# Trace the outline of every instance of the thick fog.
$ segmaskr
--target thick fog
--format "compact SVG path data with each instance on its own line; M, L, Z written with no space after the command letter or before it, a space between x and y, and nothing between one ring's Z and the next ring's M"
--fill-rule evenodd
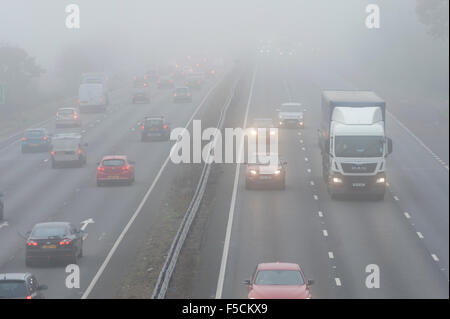
M229 0L225 1L195 0L190 1L88 0L67 1L53 0L32 1L24 0L0 0L0 43L21 47L30 55L36 58L36 62L47 71L39 80L40 86L50 90L60 84L65 75L65 69L68 63L85 63L96 69L114 72L133 72L147 68L159 63L165 63L187 54L207 54L233 59L255 51L260 40L287 41L300 45L303 55L316 54L338 68L361 72L372 78L390 77L404 87L403 79L408 78L416 82L415 86L424 87L448 100L448 39L437 38L427 33L427 26L419 21L416 11L417 0L380 1L348 0L344 1L324 0L283 1ZM380 28L375 30L365 27L366 14L365 9L370 2L380 6ZM80 29L68 29L65 24L67 14L64 9L72 2L80 6ZM80 62L82 56L86 61Z

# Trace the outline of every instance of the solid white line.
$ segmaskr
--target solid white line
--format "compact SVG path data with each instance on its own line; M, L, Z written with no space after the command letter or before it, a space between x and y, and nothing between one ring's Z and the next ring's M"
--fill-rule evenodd
M116 250L119 245L129 229L141 211L143 207L163 172L169 161L173 148L162 165L151 185L144 196L136 210L124 228L112 247L107 256L94 277L88 287L84 292L81 299L86 299L89 295L92 290L105 269ZM190 125L195 116L203 105L210 94L217 86L221 82L216 82L216 84L210 89L197 107L187 123L185 129Z
M323 215L323 214L320 210L318 213L319 217L321 217L322 219Z
M227 225L224 245L219 274L215 297L217 299L221 299L222 297L224 281L226 270L229 249L235 208L237 192L237 188L239 180L240 166L244 144L244 140L241 140L240 143L238 161L237 161L232 194ZM243 129L245 129L247 125L248 114L252 98L257 68L256 65L253 72L249 95L246 107L244 118Z
M317 200L318 200L318 196L317 195L313 195L314 199Z
M418 237L421 239L425 238L424 237L421 232L417 232Z
M341 286L341 282L340 278L336 277L335 280L336 286Z
M411 217L409 213L408 212L404 212L404 216L408 219L412 218Z
M314 181L310 181L310 185L313 186L315 185Z
M420 139L400 121L391 113L387 111L387 112L397 123L399 125L411 136L434 158L439 160L440 159L438 155L433 152L428 146L426 146L424 142ZM448 165L443 165L443 166L447 171L448 173L449 169ZM442 160L442 163L440 162L442 164L444 163Z
M329 259L334 259L334 255L333 252L329 251L331 252L328 252Z
M308 168L307 171L309 173L311 173L311 169Z
M393 196L394 200L398 201L399 199L397 196Z
M328 233L327 230L323 230L323 235L324 237L328 237Z
M433 254L431 254L432 258L437 262L439 261L439 257L438 259L437 255Z

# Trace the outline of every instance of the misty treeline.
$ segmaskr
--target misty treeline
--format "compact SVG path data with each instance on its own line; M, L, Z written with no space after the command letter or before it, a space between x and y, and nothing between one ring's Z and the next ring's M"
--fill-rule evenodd
M427 26L428 32L434 37L448 40L449 34L449 0L417 0L416 11L418 18L420 22Z

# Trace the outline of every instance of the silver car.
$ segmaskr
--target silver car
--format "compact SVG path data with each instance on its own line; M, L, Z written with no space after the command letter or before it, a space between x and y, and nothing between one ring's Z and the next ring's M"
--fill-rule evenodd
M50 154L51 154L51 162L52 168L55 168L61 164L75 164L80 167L86 164L87 158L85 148L89 145L83 142L83 138L80 134L72 133L68 133L64 134L58 134L53 137L52 142Z
M79 113L80 113L78 109L76 108L60 108L57 110L56 117L56 127L81 127L81 119Z

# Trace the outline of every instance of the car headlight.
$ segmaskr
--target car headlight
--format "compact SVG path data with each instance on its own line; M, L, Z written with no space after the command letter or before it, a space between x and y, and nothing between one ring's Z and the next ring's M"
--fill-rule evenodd
M257 175L257 171L255 170L250 170L250 174L253 175Z
M300 120L299 125L303 125L303 121L301 121Z
M270 131L270 135L274 135L277 133L275 131L271 130Z
M338 177L333 177L332 179L333 183L340 184L338 183L342 183L342 179Z
M283 125L283 122L281 121L278 123L281 125Z
M274 175L279 175L281 172L279 169L275 171L274 170Z
M257 130L253 129L252 128L251 134L253 135L257 135Z
M376 183L385 183L386 181L385 177L380 177L376 179Z

